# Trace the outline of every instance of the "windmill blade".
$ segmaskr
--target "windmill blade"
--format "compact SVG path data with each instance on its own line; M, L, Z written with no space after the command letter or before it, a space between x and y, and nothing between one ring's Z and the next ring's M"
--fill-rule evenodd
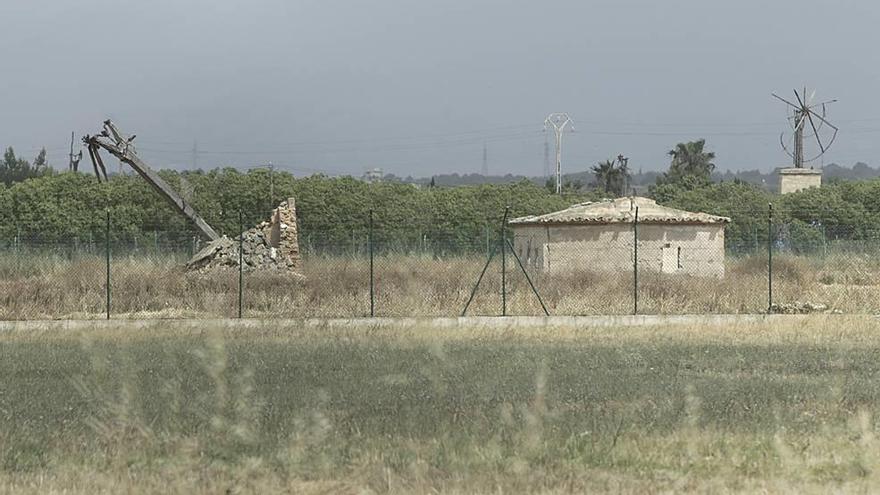
M771 93L772 96L785 103L795 108L799 109L800 107L779 96L774 93Z
M816 131L821 131L825 125L825 123L820 120L818 125L816 127ZM822 108L822 112L821 117L826 117L826 109L823 103ZM815 113L812 114L817 116L818 119L819 115L820 114ZM809 136L807 137L811 137L813 136Z
M819 145L822 154L824 154L826 149L822 143L818 133L818 130L812 118L812 112L808 111L806 115L814 132L816 140Z
M790 157L794 158L794 155L788 148L785 144L784 139L784 133L780 133L780 144L783 149Z
M819 107L820 106L824 107L824 106L828 104L835 103L839 100L836 99L832 99L826 101L809 106L810 109Z
M821 115L823 118L826 117L826 108L824 102L821 107L822 109L822 113ZM818 126L818 129L822 129L822 128L824 124L821 120Z
M813 115L821 121L830 127L835 130L835 134L839 129L835 126L829 122L822 116L819 115L813 111L808 109L808 113Z
M838 136L838 131L839 130L835 129L830 140L826 146L824 146L824 149L827 150L830 148L835 141L837 134ZM824 152L820 152L820 153L808 159L805 159L805 162L810 162L814 161L822 156L823 156Z
M827 145L825 147L826 150L829 149L834 142L838 134L838 130L836 128L831 138Z
M797 100L799 104L799 108L802 112L808 109L801 97L796 90L793 90L794 93Z

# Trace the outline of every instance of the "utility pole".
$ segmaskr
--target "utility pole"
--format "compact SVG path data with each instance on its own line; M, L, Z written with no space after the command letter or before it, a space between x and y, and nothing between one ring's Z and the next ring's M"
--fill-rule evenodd
M631 185L630 183L631 179L630 174L628 168L628 157L626 157L622 154L619 154L617 158L619 168L623 171L625 179L624 190L622 192L624 195L629 194L632 196L635 196L631 190Z
M481 173L483 177L487 177L489 172L488 171L488 161L487 146L484 141L483 145L482 164Z
M79 162L82 158L82 153L81 149L76 155L73 151L74 147L74 132L71 132L71 139L69 157L69 171L77 171Z
M573 123L569 116L565 113L551 113L545 120L544 124L545 130L549 125L554 129L556 140L556 193L561 195L562 189L562 173L561 167L562 137L566 128L571 128L573 131Z

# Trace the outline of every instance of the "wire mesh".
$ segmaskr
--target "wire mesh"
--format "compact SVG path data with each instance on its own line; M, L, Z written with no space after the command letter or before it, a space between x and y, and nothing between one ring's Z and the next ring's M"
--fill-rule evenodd
M759 313L767 310L768 274L766 248L766 220L763 229L758 220L768 212L757 210L727 212L730 223L686 224L642 224L639 229L638 297L640 314L654 314Z
M783 211L773 225L773 236L771 244L773 252L773 303L772 312L783 313L802 313L809 312L876 313L880 308L878 301L880 294L880 263L878 259L878 246L880 231L850 223L845 224L830 218L821 211Z
M467 315L544 315L543 304L551 315L748 313L768 312L772 291L773 313L817 312L874 313L880 311L879 232L827 212L776 209L771 227L766 208L725 212L731 223L702 225L616 224L585 226L530 227L510 225L505 236L510 244L502 251L501 221L463 234L459 228L437 228L401 237L395 227L402 220L376 217L371 231L367 216L359 229L299 232L300 261L293 271L260 269L246 261L241 282L242 314L251 318L312 318L460 316L470 299ZM238 316L239 278L237 255L219 270L188 270L186 262L206 244L191 231L169 230L160 225L144 231L131 232L110 220L111 318L222 318ZM15 235L0 242L0 319L96 319L105 317L107 232L97 224L87 236L53 239L15 229Z

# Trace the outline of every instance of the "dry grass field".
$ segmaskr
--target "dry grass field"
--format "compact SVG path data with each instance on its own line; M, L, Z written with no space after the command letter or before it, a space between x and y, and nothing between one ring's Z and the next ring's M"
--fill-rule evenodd
M237 270L206 275L185 273L182 268L185 259L166 256L117 256L112 259L111 306L115 318L172 317L229 317L237 315L238 275ZM0 255L0 319L102 318L105 310L104 260L101 256L15 255ZM251 317L356 317L369 315L369 262L364 256L308 257L303 264L304 281L273 273L246 273L244 279L244 314ZM459 316L486 260L481 256L396 256L378 256L375 262L376 316ZM760 313L768 309L766 256L729 257L725 277L719 279L657 274L645 271L639 273L639 312L647 314L719 313ZM880 311L880 262L876 256L841 254L821 257L775 256L774 261L774 300L778 302L811 301L845 313L873 314ZM612 276L581 271L558 275L531 274L552 315L627 314L633 311L633 273ZM543 311L511 256L508 260L508 310L511 314L538 315ZM501 313L500 263L495 259L468 313L472 315L497 315Z
M880 322L871 317L826 315L790 323L638 328L566 328L438 330L420 326L358 329L285 327L275 324L246 329L185 327L172 322L135 330L120 322L111 327L63 331L40 329L4 331L0 343L0 493L509 493L660 492L868 493L880 484Z

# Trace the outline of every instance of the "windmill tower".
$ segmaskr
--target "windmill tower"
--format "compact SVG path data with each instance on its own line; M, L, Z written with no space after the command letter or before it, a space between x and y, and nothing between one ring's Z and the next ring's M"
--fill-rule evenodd
M794 89L795 103L773 94L775 98L785 103L789 112L788 119L791 129L790 137L786 141L786 133L780 134L780 143L783 149L793 159L793 167L781 169L779 173L779 193L784 194L812 187L820 187L822 171L811 167L806 169L805 164L816 161L822 157L835 140L839 129L827 120L826 105L838 100L831 100L819 103L813 103L815 90L808 97L806 88L801 93ZM812 144L814 139L816 144Z

